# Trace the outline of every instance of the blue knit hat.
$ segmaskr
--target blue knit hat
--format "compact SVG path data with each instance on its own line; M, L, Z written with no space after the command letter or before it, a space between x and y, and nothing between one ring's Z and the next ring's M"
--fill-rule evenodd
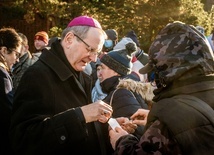
M133 52L135 52L137 49L136 44L131 42L126 44L126 49L122 49L116 50L111 51L104 55L102 57L100 61L111 69L113 70L122 76L130 74L132 66L132 61L131 63L132 56L131 56Z

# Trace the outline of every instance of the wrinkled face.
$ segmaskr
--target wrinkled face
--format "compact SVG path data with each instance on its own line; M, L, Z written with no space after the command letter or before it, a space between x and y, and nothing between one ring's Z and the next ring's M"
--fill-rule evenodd
M1 50L1 52L4 57L8 67L9 67L10 70L14 64L19 61L19 58L21 54L21 45L19 46L15 49L8 49L5 47L4 46Z
M101 66L100 75L99 80L100 78L100 82L104 82L103 81L114 76L116 76L120 75L113 70L109 68L109 67L102 63L100 66Z
M47 45L44 41L40 40L34 40L34 45L36 49L36 50L40 50L44 49Z
M62 45L64 49L65 54L69 62L73 68L77 71L83 71L88 63L92 62L90 61L96 62L98 54L102 49L104 43L105 37L100 29L94 28L90 28L87 34L86 38L83 39L81 38L77 35L72 32L67 33L64 39L63 40Z

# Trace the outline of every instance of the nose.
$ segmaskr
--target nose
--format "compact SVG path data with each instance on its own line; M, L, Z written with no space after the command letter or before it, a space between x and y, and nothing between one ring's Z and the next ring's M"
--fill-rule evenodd
M89 54L89 57L92 62L96 62L97 60L97 55L95 55L91 54L90 56Z
M17 57L16 62L19 62L19 58L18 59Z

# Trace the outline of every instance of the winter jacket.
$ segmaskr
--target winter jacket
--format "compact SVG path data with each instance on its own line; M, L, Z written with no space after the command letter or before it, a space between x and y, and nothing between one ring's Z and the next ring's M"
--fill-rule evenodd
M104 80L101 84L101 85L103 92L108 94L106 98L102 99L105 100L103 101L110 104L110 102L113 92L114 94L111 105L113 109L113 112L112 117L129 117L133 114L140 108L142 108L143 105L145 109L147 106L145 102L141 97L141 96L136 94L135 92L131 92L130 90L126 89L118 89L115 93L114 92L114 91L119 83L119 79L120 79L124 78L120 76L115 76ZM139 103L140 100L143 103ZM140 99L135 99L138 98Z
M62 46L58 40L52 44L50 51L44 50L38 61L28 68L21 80L15 96L11 122L10 134L11 138L12 146L16 154L25 155L39 155L37 154L54 155L89 154L100 155L101 153L101 146L107 150L104 150L106 154L110 154L112 148L107 148L110 144L108 140L108 133L107 124L102 124L98 122L86 123L82 112L79 107L86 105L91 103L91 80L88 75L82 72L76 72L70 65L66 58ZM106 130L104 135L102 128Z
M32 57L28 51L27 53L25 53L13 67L12 73L13 87L13 91L15 92L17 88L21 78L26 70L28 70L26 69L38 60L34 60L34 61L30 58Z
M101 84L101 86L103 90L103 92L107 93L106 99L105 97L103 100L104 102L108 103L112 106L113 110L112 117L116 118L119 117L126 117L130 118L138 109L143 108L148 109L148 107L145 102L139 94L136 94L136 92L132 92L129 90L124 88L118 89L116 91L116 88L119 83L119 79L120 79L124 78L119 76L115 76L104 80ZM136 130L134 134L137 136L139 136L142 134L143 130L143 126L139 126ZM112 103L111 101L112 98Z
M213 95L214 91L214 76L205 76L201 77L197 77L178 81L174 81L171 86L161 90L155 90L155 95L154 102L152 109L149 114L145 131L140 140L135 137L131 135L127 135L120 138L117 142L117 149L114 154L141 154L139 155L148 154L167 154L179 155L183 154L194 155L205 154L209 155L214 154L214 143L213 145L214 131L212 122L207 116L206 118L206 113L211 113L204 107L207 106L213 110L214 108L214 99ZM200 100L194 100L190 98L185 98L179 95L187 95L194 96ZM194 108L200 105L204 108L204 113L197 110L198 109ZM213 116L213 112L209 115Z
M214 120L213 115L214 117L214 112L211 107L201 100L193 96L189 95L178 95L173 97L160 100L159 102L153 104L153 108L150 112L150 116L148 120L148 124L149 123L153 122L158 119L162 123L166 125L170 133L172 139L176 141L179 146L181 150L182 154L194 155L209 154L214 154L214 142L212 142L214 137ZM179 113L177 112L179 108ZM167 118L170 116L170 119Z
M0 125L1 123L0 132L1 141L0 150L0 154L3 155L10 155L12 154L11 147L9 143L9 137L8 133L10 124L11 115L13 98L12 85L12 80L7 70L6 71L6 67L1 61L0 64Z

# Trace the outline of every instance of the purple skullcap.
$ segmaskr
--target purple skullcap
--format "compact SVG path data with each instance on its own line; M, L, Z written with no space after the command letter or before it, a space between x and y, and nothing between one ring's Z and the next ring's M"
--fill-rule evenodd
M91 17L87 16L79 16L77 17L70 21L70 22L67 27L78 26L88 26L97 28L102 29L102 28L99 22L95 19Z

